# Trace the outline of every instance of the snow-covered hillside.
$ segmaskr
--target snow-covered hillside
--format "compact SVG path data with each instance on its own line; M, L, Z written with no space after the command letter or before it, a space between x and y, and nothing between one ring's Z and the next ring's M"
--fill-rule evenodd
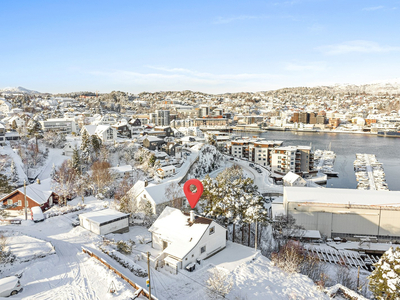
M40 92L32 90L27 89L22 87L5 87L7 88L0 89L0 94L40 94Z

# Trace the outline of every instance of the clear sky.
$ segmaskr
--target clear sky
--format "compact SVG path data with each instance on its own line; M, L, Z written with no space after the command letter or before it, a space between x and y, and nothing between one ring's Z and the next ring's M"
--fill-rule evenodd
M303 86L342 83L367 83L400 77L400 1L341 0L245 1L203 1L99 0L62 1L54 0L0 0L0 87L19 86L43 92L97 91L104 92L119 90L136 93L144 91L193 90L213 93L269 90L282 87Z

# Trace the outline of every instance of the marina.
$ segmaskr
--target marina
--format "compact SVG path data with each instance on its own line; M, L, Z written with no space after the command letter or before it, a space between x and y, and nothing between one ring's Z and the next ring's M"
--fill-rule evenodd
M314 163L318 172L326 175L330 177L337 177L339 173L334 171L334 170L333 166L336 158L336 154L333 151L329 150L318 150L320 149L314 151Z
M353 164L357 182L358 182L357 189L370 190L388 191L389 190L388 186L386 182L385 174L382 163L379 162L374 154L364 154L356 153L356 159Z

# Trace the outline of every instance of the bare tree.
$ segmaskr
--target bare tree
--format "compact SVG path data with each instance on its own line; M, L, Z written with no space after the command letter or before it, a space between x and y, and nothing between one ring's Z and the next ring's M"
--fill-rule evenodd
M108 162L104 161L97 161L92 165L91 172L92 170L91 176L91 180L93 185L93 189L95 194L103 193L106 191L110 184L113 180L114 179L109 169L110 168L110 164Z
M54 177L53 187L55 192L59 195L60 199L59 204L62 205L66 205L67 199L71 197L76 188L76 183L77 175L76 171L72 168L71 161L72 160L68 160L63 162L61 166L56 171Z
M301 239L305 232L302 226L296 224L296 219L292 215L288 214L287 215L283 214L278 214L275 218L272 224L273 232L274 237L277 242L278 250L284 245L286 245L289 240L294 238Z
M166 199L170 202L171 206L175 208L181 209L183 204L183 200L184 198L182 193L182 189L178 184L178 183L174 181L170 183L165 190L165 195Z
M210 272L212 273L208 279L207 278L206 284L208 289L207 292L210 298L213 299L225 298L229 293L232 289L233 285L233 280L229 279L227 274L221 270L215 268Z

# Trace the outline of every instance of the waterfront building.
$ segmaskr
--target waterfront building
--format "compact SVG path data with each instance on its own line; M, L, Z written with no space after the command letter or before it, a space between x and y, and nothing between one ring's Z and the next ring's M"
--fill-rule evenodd
M337 237L350 239L364 236L381 240L400 240L400 202L400 191L379 191L348 189L313 189L311 193L309 188L299 187L284 187L283 208L286 215L291 214L296 220L296 224L303 226L307 230L317 230L329 238Z

